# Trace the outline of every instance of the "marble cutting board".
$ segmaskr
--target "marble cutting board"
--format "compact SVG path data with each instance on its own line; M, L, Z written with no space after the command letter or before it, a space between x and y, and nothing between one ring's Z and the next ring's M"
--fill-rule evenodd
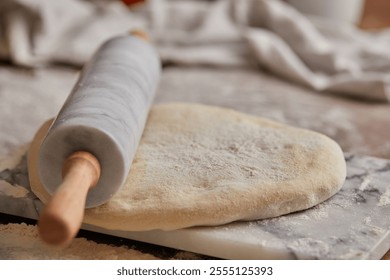
M171 231L128 232L124 231L114 231L83 224L84 229L150 243L227 259L379 259L390 249L390 160L362 156L346 155L347 167L347 179L341 191L330 199L310 209L276 218L250 222L239 222L217 227L200 227ZM28 180L25 155L22 151L19 155L7 160L0 161L0 212L34 219L38 219L38 214L43 205L30 190Z

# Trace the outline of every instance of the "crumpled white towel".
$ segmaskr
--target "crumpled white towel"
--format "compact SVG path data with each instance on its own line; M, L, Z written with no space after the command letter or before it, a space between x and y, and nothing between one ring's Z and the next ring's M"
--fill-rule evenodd
M134 28L139 24L139 20L129 12L127 8L119 2L106 3L99 1L65 0L58 1L48 0L0 0L0 58L10 58L13 63L26 66L38 66L50 62L59 62L68 64L81 65L85 63L100 44L111 37L128 32L130 28Z
M314 17L308 18L284 2L277 0L218 0L213 2L190 0L149 0L145 7L130 11L125 6L113 1L49 0L3 0L0 4L0 56L9 58L16 64L33 66L49 62L62 62L79 65L85 62L103 41L113 36L124 33L133 28L142 28L148 30L156 44L164 61L180 64L200 64L226 66L238 66L252 64L258 64L275 74L288 80L310 87L319 91L330 91L380 101L390 100L390 31L386 30L376 33L367 33L347 24L337 23Z

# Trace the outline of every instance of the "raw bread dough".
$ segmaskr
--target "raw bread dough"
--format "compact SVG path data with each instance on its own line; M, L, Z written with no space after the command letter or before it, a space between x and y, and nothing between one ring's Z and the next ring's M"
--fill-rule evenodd
M150 113L146 127L125 185L104 205L86 210L84 222L109 229L136 231L157 229L170 230L199 225L217 225L239 220L253 220L274 217L311 207L329 198L341 188L346 176L346 166L342 151L337 143L325 136L311 131L296 128L223 108L192 104L173 103L154 106ZM29 156L29 173L33 192L45 203L50 197L43 188L37 176L36 163L40 143L48 124L37 135L30 149Z

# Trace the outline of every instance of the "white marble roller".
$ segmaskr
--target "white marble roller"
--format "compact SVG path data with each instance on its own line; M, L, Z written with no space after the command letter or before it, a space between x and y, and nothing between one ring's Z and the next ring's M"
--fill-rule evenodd
M100 205L108 200L122 185L128 173L142 133L151 104L155 94L160 75L161 67L158 55L152 46L147 42L135 36L115 37L105 43L96 53L89 63L85 65L79 79L55 120L41 146L38 167L41 181L48 192L53 194L62 181L62 170L65 159L76 151L86 151L94 155L100 163L101 173L97 185L89 191L86 202L86 208Z

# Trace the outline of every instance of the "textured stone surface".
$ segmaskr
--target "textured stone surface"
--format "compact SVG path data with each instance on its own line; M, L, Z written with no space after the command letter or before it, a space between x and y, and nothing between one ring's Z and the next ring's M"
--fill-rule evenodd
M338 142L345 152L356 154L390 158L390 113L390 105L383 103L369 103L357 100L319 93L285 82L254 69L229 69L170 67L165 69L155 102L177 101L196 102L233 108L240 111L268 118L289 124L310 129L324 133ZM77 70L68 68L43 69L32 71L3 66L0 69L0 149L0 159L9 154L14 154L16 148L29 142L42 122L56 114L70 91L77 78ZM369 160L368 158L358 162L361 170L357 169L350 179L356 192L351 191L356 197L356 201L362 204L367 197L373 203L380 204L388 210L385 192L372 189L378 184L375 173L368 173L376 170L379 160ZM381 224L387 216L374 219L369 215L362 221L358 221L370 232L370 236L379 233L382 237L388 235ZM32 211L37 207L18 198L7 199L9 204L19 203L17 215L22 215L27 211ZM317 244L315 248L321 248L321 244L309 239L302 239L295 245L300 246L304 243ZM26 184L24 174L11 175L20 180L18 184L22 185ZM309 255L300 255L304 257L318 257L315 250ZM371 252L362 257L379 257ZM388 176L389 171L383 172L383 167L380 176ZM347 235L343 242L350 243L353 239L349 240ZM388 236L382 240L388 241ZM18 194L23 195L23 190ZM353 254L349 257L357 256Z
M85 224L83 228L98 232L164 246L182 249L215 257L233 259L379 259L384 255L390 246L390 187L388 183L390 179L390 161L376 158L347 155L347 179L341 191L326 201L310 209L271 219L249 222L238 222L216 227L198 227L172 231L161 231L133 232L109 230ZM42 204L31 191L28 183L25 157L22 156L16 167L0 171L0 212L35 219L42 208Z

